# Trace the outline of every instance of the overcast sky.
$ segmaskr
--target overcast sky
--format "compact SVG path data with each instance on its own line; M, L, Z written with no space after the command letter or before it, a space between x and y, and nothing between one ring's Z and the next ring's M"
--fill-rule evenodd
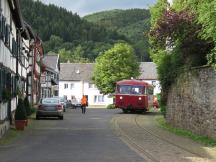
M77 13L78 15L82 16L93 13L106 10L117 9L139 8L148 8L157 1L155 0L40 0L43 2L47 4L51 3L65 8L73 12L73 13Z

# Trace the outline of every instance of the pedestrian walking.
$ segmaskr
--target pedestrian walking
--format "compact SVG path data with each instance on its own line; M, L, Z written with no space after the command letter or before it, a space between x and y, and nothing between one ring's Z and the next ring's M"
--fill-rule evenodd
M81 104L82 114L85 114L86 110L87 103L88 105L87 99L85 95L84 94L81 100Z

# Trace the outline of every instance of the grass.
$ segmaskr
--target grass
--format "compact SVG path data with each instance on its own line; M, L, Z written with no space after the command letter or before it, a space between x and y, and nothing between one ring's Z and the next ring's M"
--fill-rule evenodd
M115 109L115 105L113 104L109 104L109 106L108 104L106 108L109 109Z
M216 147L216 139L211 138L206 136L197 135L189 131L178 128L175 128L168 124L162 116L157 118L156 117L157 122L159 125L161 127L177 135L183 136L191 139L194 141L207 145L207 146Z
M12 128L10 129L9 129L7 133L0 139L0 145L6 145L10 144L20 137L22 137L20 136L24 133L21 131L17 131L16 129Z
M32 128L33 126L32 121L35 117L35 113L31 114L28 118L28 125L25 129L24 131L19 131L14 128L10 128L6 134L0 139L0 145L8 145L12 143L23 135L24 135L24 134L27 130Z

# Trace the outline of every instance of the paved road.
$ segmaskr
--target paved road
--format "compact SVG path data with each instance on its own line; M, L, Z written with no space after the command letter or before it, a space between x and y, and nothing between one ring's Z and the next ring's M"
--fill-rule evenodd
M145 160L133 151L116 136L112 131L110 127L110 121L115 114L122 113L118 110L94 109L89 109L85 115L81 114L80 108L75 110L70 110L65 113L65 118L63 121L54 119L52 120L43 119L43 120L33 122L33 129L27 133L24 137L17 142L11 146L3 148L0 147L0 162L145 162Z

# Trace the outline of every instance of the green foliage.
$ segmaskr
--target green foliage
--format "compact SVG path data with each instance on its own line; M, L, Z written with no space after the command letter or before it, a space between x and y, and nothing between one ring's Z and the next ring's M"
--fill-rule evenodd
M83 58L84 52L81 46L79 46L73 51L63 49L59 50L58 54L59 52L61 62L65 62L76 63L76 62L83 63L87 63L91 61L87 60L89 59Z
M157 27L157 22L158 22L162 15L166 10L168 6L167 0L158 0L156 4L150 8L151 20L151 28L153 28Z
M87 21L92 22L109 29L109 30L114 31L127 38L128 42L132 45L135 50L136 56L137 56L139 61L150 61L149 54L149 46L147 34L145 34L149 32L150 24L150 15L149 10L143 9L130 9L126 10L117 10L105 11L86 16L83 18L87 20Z
M109 104L109 106L108 104L106 108L109 109L115 109L115 105L113 104Z
M202 143L206 145L215 147L216 145L216 139L213 139L206 136L203 136L197 135L189 131L177 128L172 127L172 126L167 123L166 122L164 118L157 118L157 122L159 123L160 127L161 127L171 132L184 137L187 137L193 140L194 141Z
M12 94L11 96L11 92L8 88L4 88L2 94L2 98L3 102L7 102L11 100Z
M126 38L115 31L109 30L105 27L92 23L82 19L78 15L68 11L66 9L52 5L45 5L40 1L26 0L20 0L21 4L21 8L24 19L30 24L35 32L39 34L42 39L44 43L44 49L45 53L52 51L56 53L63 49L67 50L72 55L76 54L83 55L78 58L71 62L80 61L79 58L85 58L89 61L94 62L99 53L110 48L114 44L120 41L127 41ZM67 60L67 58L62 57L62 61Z
M19 98L18 100L18 104L15 112L15 120L26 120L27 119L26 108L25 110L23 99Z
M215 12L216 8L216 0L199 0L201 1L193 0L176 0L174 5L173 7L177 10L181 10L186 8L186 9L191 11L192 12L196 15L196 20L197 24L200 24L202 28L201 29L199 32L199 35L202 39L207 41L210 42L212 41L214 47L212 47L207 56L209 66L210 65L211 65L216 68L216 24L216 20L215 22L216 16Z
M102 93L106 94L111 93L113 93L115 89L115 85L117 81L124 79L129 79L132 77L136 78L139 74L139 65L137 61L137 59L135 55L134 50L131 46L125 43L119 43L114 45L114 47L106 51L99 56L96 60L95 71L94 69L93 79L95 83L101 92Z
M204 5L202 1L198 2L194 0L175 0L173 6L168 6L166 0L159 0L156 5L151 8L152 19L151 22L150 40L151 46L150 53L153 60L157 65L160 82L162 86L162 107L164 107L164 113L165 110L168 92L171 86L176 80L182 72L182 70L189 70L190 67L206 65L209 61L210 64L215 64L215 54L214 33L211 37L211 30L206 28L206 24L202 18L200 17L206 15L199 14L202 13L199 4ZM207 22L211 20L206 17Z
M31 106L28 100L28 97L25 97L23 104L24 107L26 111L27 116L30 116L32 114L31 110Z

